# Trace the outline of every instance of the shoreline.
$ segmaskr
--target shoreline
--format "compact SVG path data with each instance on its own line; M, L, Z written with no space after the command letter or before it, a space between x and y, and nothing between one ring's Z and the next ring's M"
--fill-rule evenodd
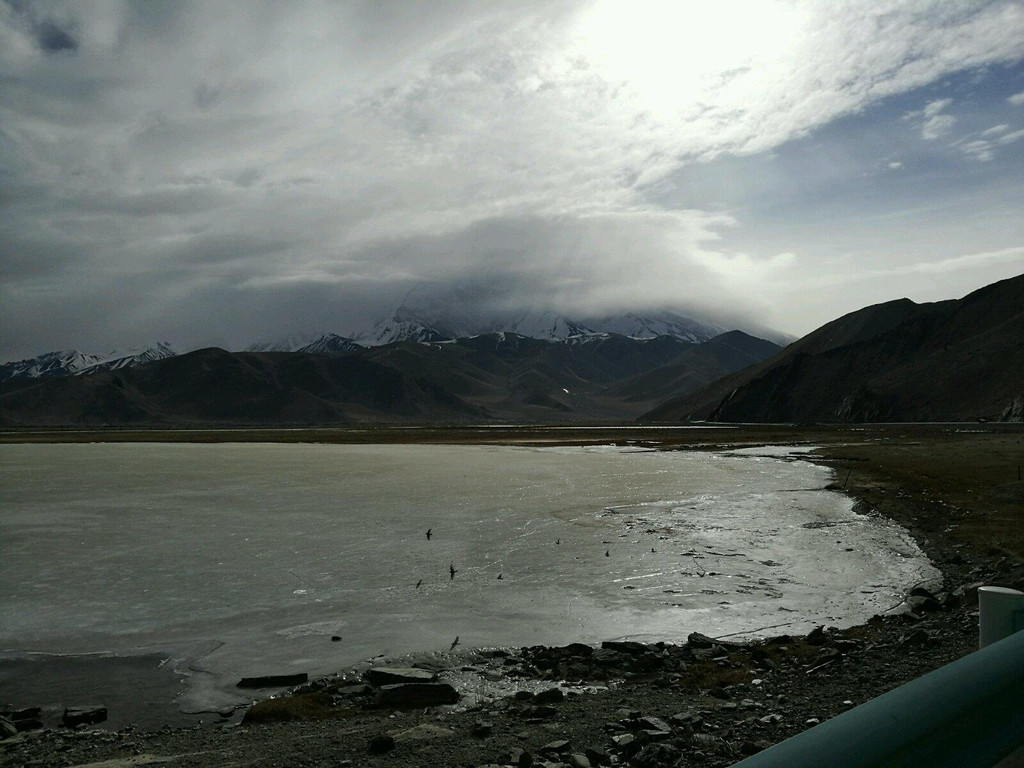
M873 439L866 440L865 430L789 428L775 430L774 439L764 440L764 429L703 435L698 441L690 430L661 449L715 450L760 445L816 442L822 447L804 459L835 469L838 482L846 475L847 491L861 512L877 513L903 526L942 573L947 590L981 579L1021 586L1021 521L1000 511L1001 502L987 498L977 473L992 474L988 453L1006 460L1021 459L1021 430L954 431L932 427L925 430L915 427L872 428ZM347 737L333 748L343 748L361 765L392 759L367 757L366 734L399 724L421 725L440 722L452 735L408 740L398 745L404 764L437 764L439 748L446 755L476 755L465 764L496 762L497 744L514 740L529 745L555 730L588 734L607 725L603 718L630 701L645 713L661 699L680 710L687 706L706 707L708 729L681 723L679 740L721 734L723 728L747 730L761 748L806 726L784 713L778 722L762 723L760 710L729 701L743 693L742 702L758 702L761 691L722 691L714 686L689 690L677 680L632 672L627 663L623 682L611 691L566 698L553 722L525 723L515 709L489 704L481 716L493 721L492 730L506 731L505 739L473 737L452 727L482 714L471 711L439 715L431 712L405 712L396 718L371 712L354 715L345 721ZM843 647L843 643L860 643L860 651L846 650L836 668L861 665L860 677L886 675L873 684L894 687L910 674L941 665L971 650L976 629L969 605L950 605L910 623L895 619L859 625L834 634L826 648ZM141 736L130 728L132 742L142 741L157 754L173 754L185 744L231 743L231 750L255 748L266 738L327 738L338 720L181 730ZM914 653L903 673L895 673L886 654L872 660L871 646L901 645L917 628L930 635ZM0 747L0 765L19 764L5 759L47 753L49 742L62 737L58 731ZM787 689L809 672L791 672L785 662L764 674L760 688ZM117 757L121 735L104 750L104 733L82 738L92 752ZM705 749L706 764L727 764L740 758L717 743L722 755ZM687 665L698 667L683 646L661 646L668 657L685 655ZM710 713L741 719L745 725L719 726ZM809 649L803 640L790 638L786 647L799 656ZM990 545L993 528L1013 535L998 537L996 547ZM558 649L529 650L531 655L558 654ZM842 700L863 701L855 690ZM915 473L923 476L908 486L905 478ZM988 485L1000 489L1004 485L988 478ZM815 672L814 676L823 682L828 672ZM724 663L744 669L740 660ZM935 472L921 472L922 463ZM1015 503L1011 487L1008 505ZM960 506L966 501L976 509Z

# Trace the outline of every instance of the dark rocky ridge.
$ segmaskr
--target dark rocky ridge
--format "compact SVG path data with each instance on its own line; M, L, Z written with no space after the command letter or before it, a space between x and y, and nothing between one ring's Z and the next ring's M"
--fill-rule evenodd
M1024 398L1024 275L989 285L959 300L919 305L905 299L865 308L823 326L768 359L690 393L664 403L641 417L653 421L713 420L727 422L867 422L992 420L1014 416Z

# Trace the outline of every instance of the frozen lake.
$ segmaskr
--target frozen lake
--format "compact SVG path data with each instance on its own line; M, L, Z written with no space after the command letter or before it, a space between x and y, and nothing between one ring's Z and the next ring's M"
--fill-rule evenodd
M180 703L191 710L240 700L232 685L241 676L292 671L327 673L372 656L446 649L457 634L463 647L594 642L615 638L681 641L693 630L709 634L803 631L816 624L850 625L895 605L912 584L936 574L906 532L890 522L854 515L849 498L823 490L832 472L804 461L786 461L753 451L719 454L614 448L385 445L176 444L0 445L0 655L161 652L191 678Z

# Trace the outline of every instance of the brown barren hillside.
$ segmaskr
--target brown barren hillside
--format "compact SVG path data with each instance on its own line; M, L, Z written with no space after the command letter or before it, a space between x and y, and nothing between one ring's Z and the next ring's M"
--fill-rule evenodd
M955 301L918 305L906 299L872 306L837 319L791 345L768 360L728 376L701 389L666 402L641 418L651 421L712 420L730 422L784 422L957 421L981 419L1020 419L1024 410L1024 275L992 284Z

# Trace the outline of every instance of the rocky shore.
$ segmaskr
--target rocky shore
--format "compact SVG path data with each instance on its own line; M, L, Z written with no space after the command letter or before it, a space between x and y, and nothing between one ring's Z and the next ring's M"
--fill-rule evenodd
M647 644L630 642L474 651L410 669L378 669L355 676L341 674L302 683L285 696L257 703L243 715L192 728L98 730L87 720L66 728L18 731L0 721L0 766L89 766L107 768L154 763L187 766L446 766L533 765L726 766L973 651L977 643L976 587L981 583L1023 587L1021 487L1012 476L1012 465L1023 457L1020 434L902 433L892 428L883 437L831 432L806 438L824 446L817 459L832 466L863 514L882 514L906 526L943 574L943 582L915 588L900 611L845 630L823 627L801 637L782 636L751 642L733 642L692 633L684 642ZM461 674L516 682L517 694L463 708L447 706L458 694L447 680ZM27 713L7 713L23 723Z

